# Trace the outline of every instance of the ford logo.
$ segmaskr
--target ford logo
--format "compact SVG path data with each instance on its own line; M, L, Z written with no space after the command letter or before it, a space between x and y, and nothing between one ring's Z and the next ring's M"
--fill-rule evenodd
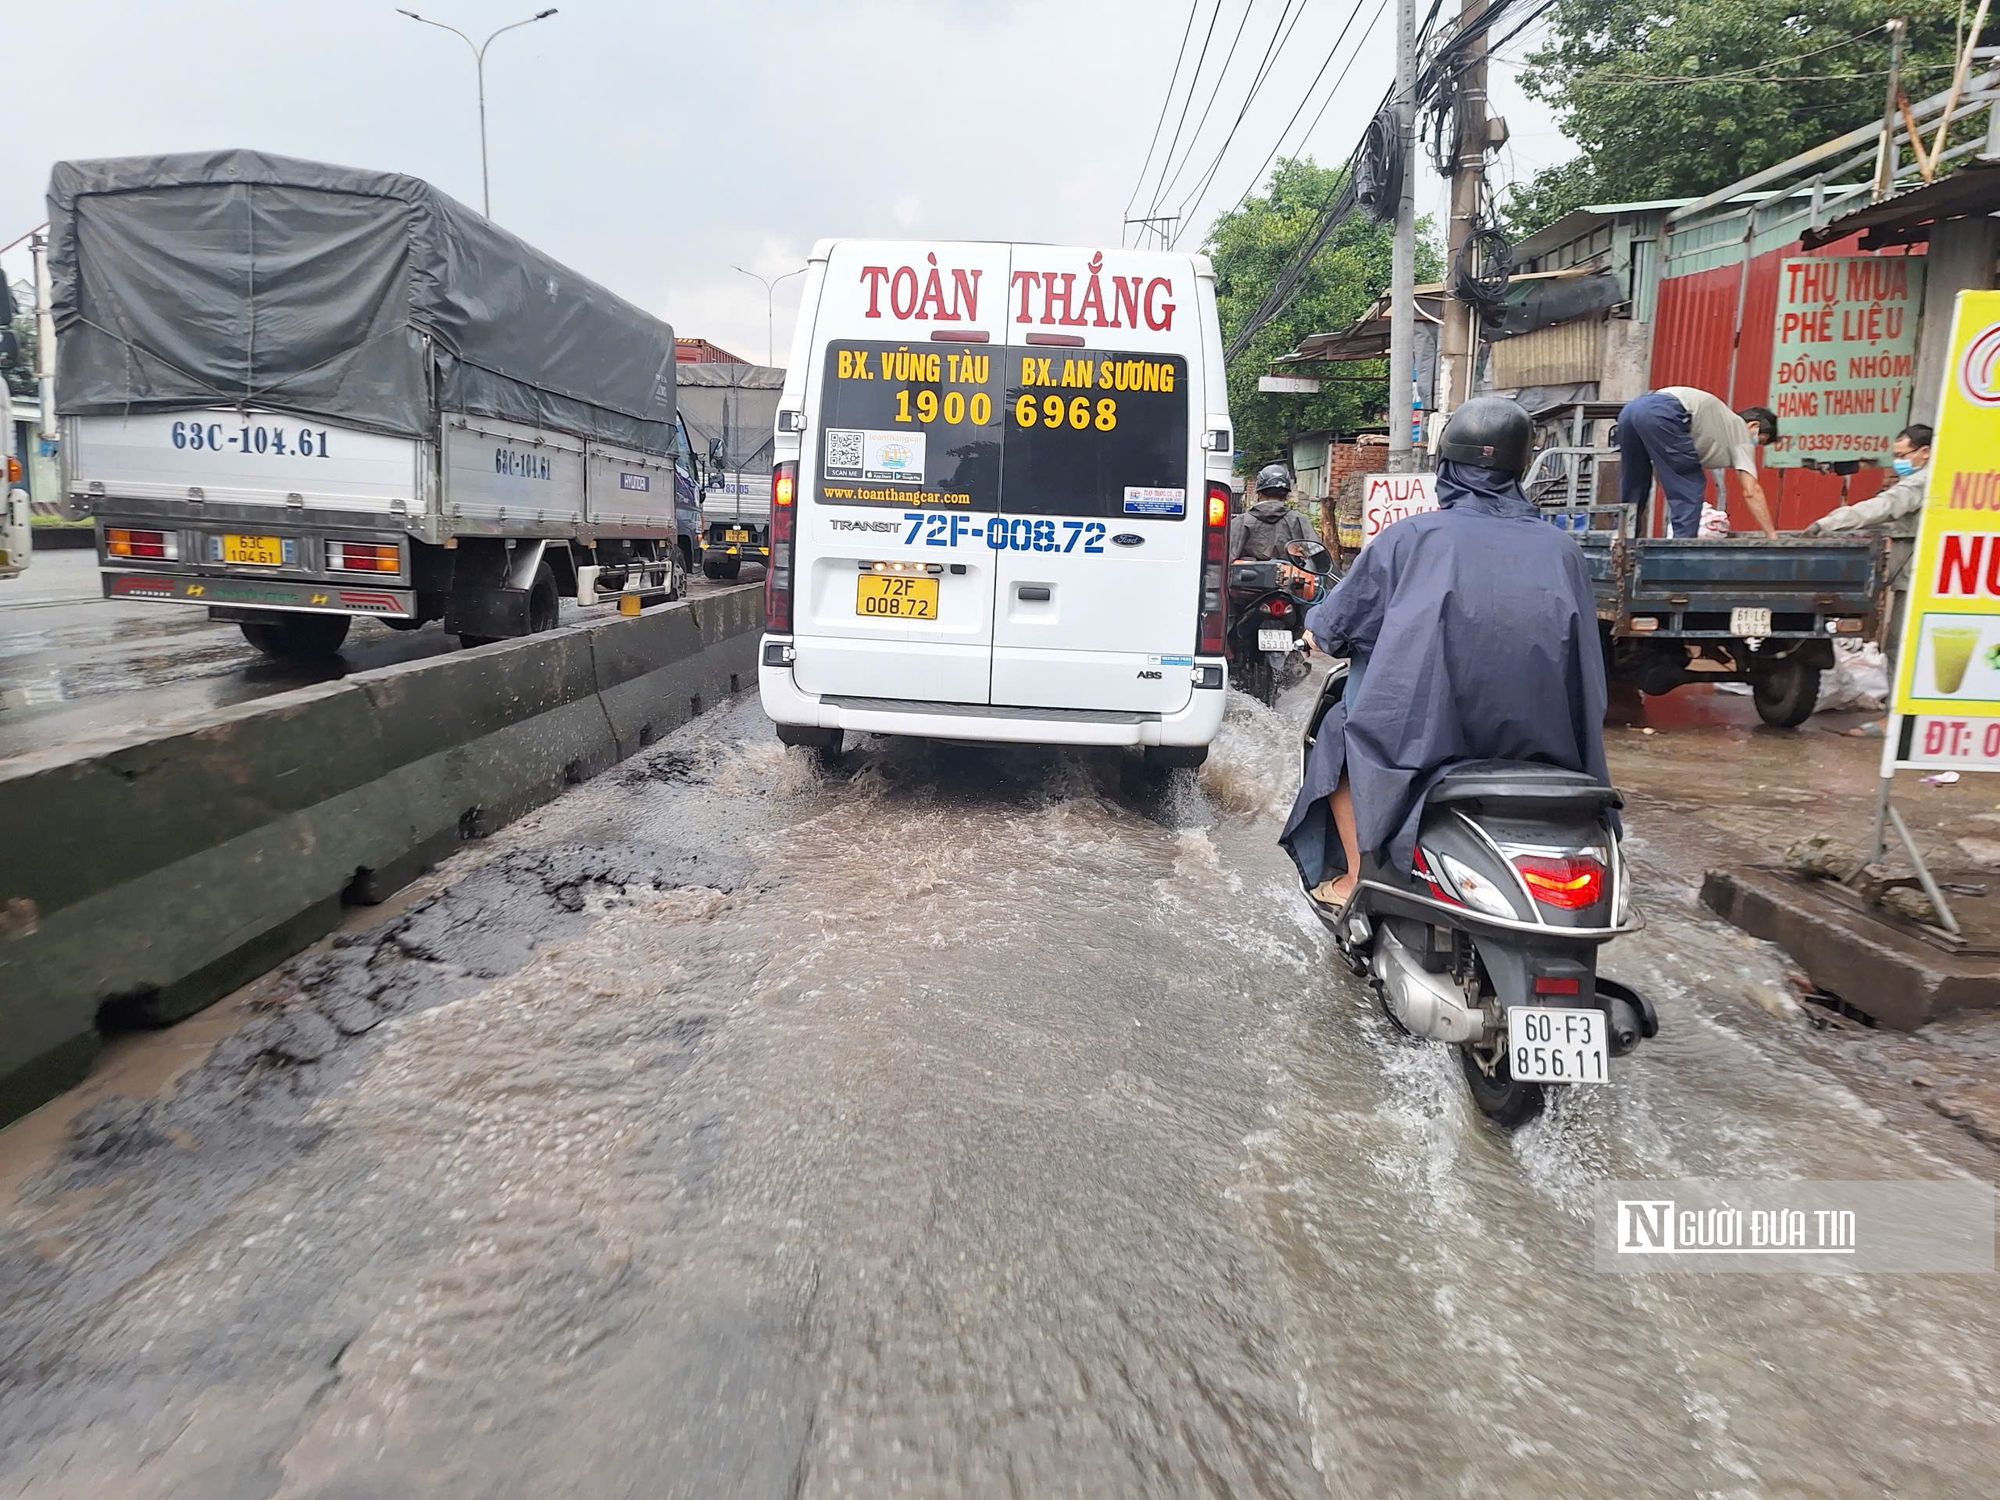
M1110 540L1116 545L1123 547L1135 547L1143 544L1145 538L1139 534L1129 533L1121 533L1111 537Z

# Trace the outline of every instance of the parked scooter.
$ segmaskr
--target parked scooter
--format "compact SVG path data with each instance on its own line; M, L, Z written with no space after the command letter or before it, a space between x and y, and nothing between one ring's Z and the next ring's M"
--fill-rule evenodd
M1274 706L1280 691L1305 679L1311 669L1303 641L1305 613L1330 584L1335 559L1325 546L1315 541L1288 542L1285 559L1237 559L1230 564L1228 579L1229 626L1226 639L1232 683L1266 704Z
M1610 1059L1627 1055L1659 1029L1653 1005L1639 992L1596 974L1597 951L1607 940L1643 926L1630 907L1630 880L1610 812L1622 804L1618 793L1586 774L1541 763L1492 760L1453 767L1430 791L1420 821L1413 874L1365 854L1355 896L1337 917L1315 903L1354 974L1369 978L1391 1019L1410 1036L1456 1044L1474 1102L1486 1116L1511 1129L1540 1113L1546 1087L1609 1081ZM1330 676L1308 724L1304 743L1307 762L1323 720L1344 691L1347 667L1339 663Z

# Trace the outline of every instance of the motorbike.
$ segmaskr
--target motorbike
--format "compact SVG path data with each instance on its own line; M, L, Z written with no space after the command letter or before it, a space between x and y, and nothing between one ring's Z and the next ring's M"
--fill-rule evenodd
M1229 625L1226 640L1232 682L1268 706L1274 706L1280 691L1304 680L1311 668L1303 643L1305 613L1331 583L1333 555L1319 542L1294 541L1287 544L1287 557L1267 560L1239 559L1230 562L1228 577Z
M1339 913L1313 902L1352 972L1369 981L1393 1023L1409 1036L1456 1045L1473 1101L1482 1113L1505 1129L1519 1126L1542 1112L1548 1088L1610 1081L1612 1063L1658 1033L1657 1014L1645 995L1596 972L1599 947L1644 925L1630 904L1630 879L1612 814L1622 803L1618 793L1584 773L1536 762L1489 760L1453 766L1430 788L1421 817L1412 872L1365 854L1355 895ZM1328 713L1344 692L1347 668L1337 663L1309 719L1304 740L1305 764Z

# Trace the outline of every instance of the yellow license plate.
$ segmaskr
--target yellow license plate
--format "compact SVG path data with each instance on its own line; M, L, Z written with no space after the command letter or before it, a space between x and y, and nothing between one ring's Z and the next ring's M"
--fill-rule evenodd
M279 567L283 562L283 546L281 538L274 536L234 534L225 534L223 538L223 557L226 562Z
M935 620L938 616L938 580L930 577L910 577L863 574L858 579L857 614L872 617Z
M732 528L727 530L725 539L730 542L742 543L749 541L749 533L747 529Z

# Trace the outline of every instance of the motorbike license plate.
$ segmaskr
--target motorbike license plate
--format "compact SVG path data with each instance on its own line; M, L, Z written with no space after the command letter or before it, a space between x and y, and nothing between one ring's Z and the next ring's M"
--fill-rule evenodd
M280 537L263 535L225 534L223 538L223 559L227 562L277 567L283 564L283 543Z
M729 542L742 543L749 541L749 533L747 529L741 528L728 528L725 535L725 540Z
M872 617L933 620L938 617L939 584L936 578L887 576L864 574L859 577L856 610L858 615Z
M1294 646L1294 637L1287 629L1258 629L1258 650L1265 652L1289 652Z
M1731 609L1730 624L1730 634L1739 638L1756 639L1766 638L1770 635L1772 623L1772 612L1769 608L1739 607Z
M1599 1010L1525 1006L1514 1006L1507 1010L1509 1070L1514 1080L1564 1084L1608 1082L1607 1018Z

